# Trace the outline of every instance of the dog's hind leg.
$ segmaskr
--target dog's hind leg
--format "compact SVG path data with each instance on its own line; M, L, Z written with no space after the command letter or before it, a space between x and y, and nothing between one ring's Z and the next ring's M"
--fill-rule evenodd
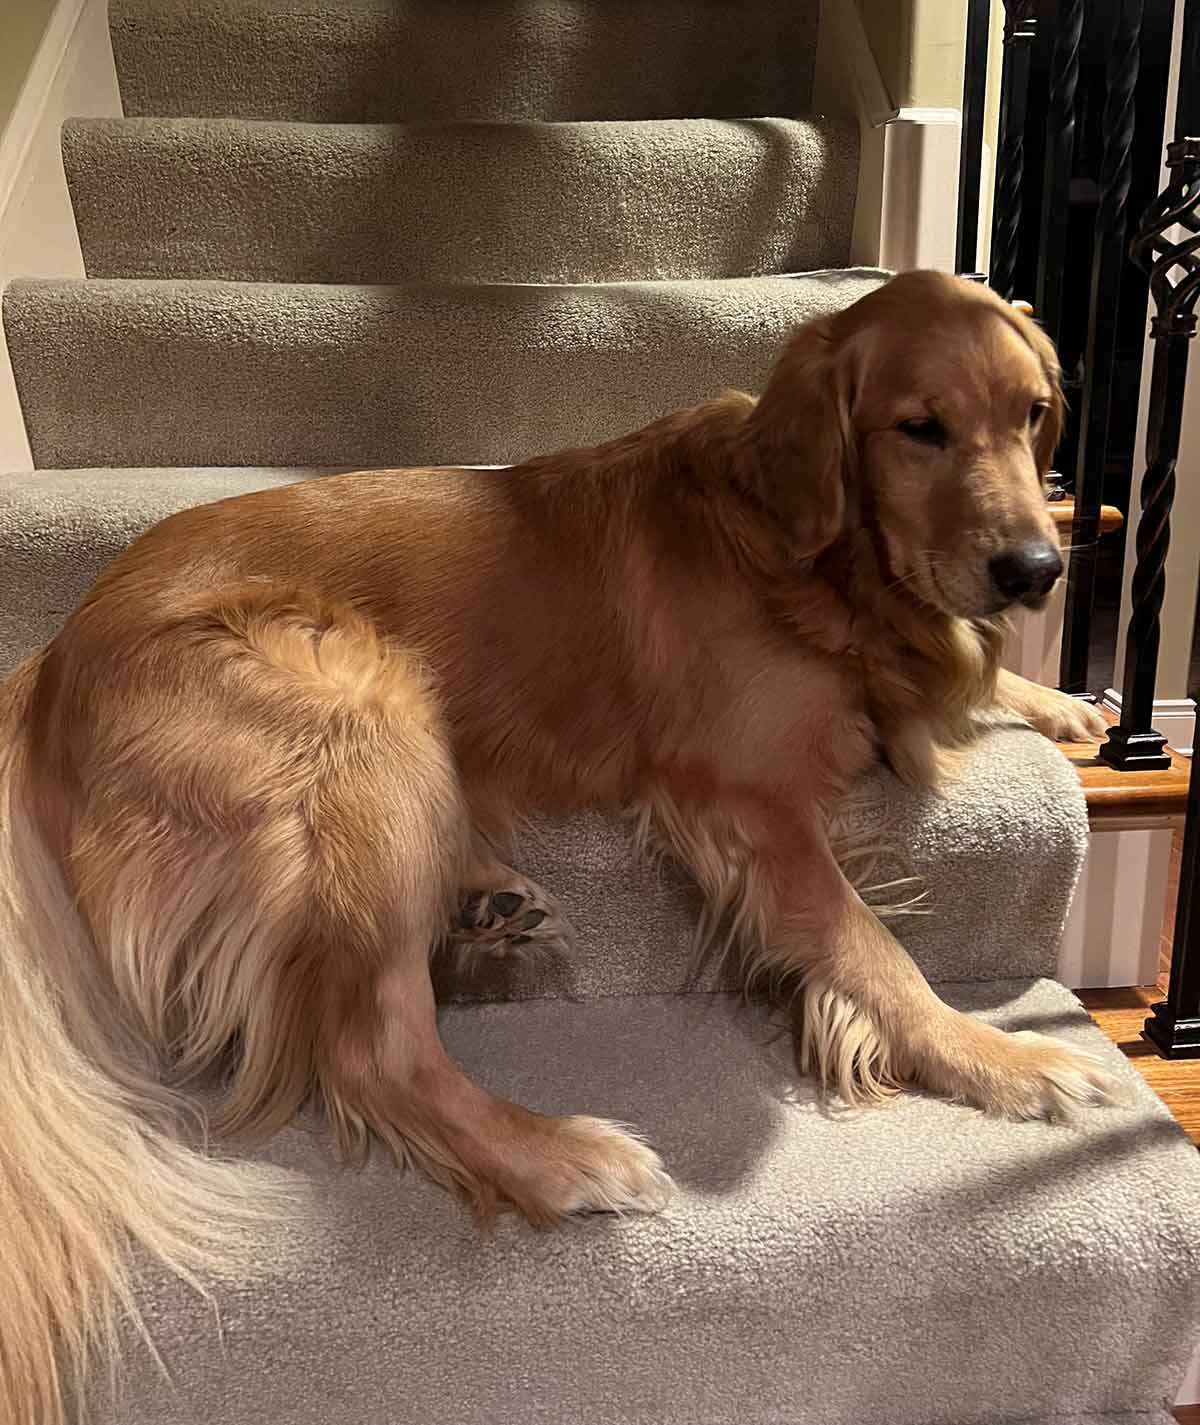
M212 1123L218 1131L277 1128L310 1096L323 1100L344 1150L361 1153L375 1137L486 1212L511 1208L540 1223L580 1210L654 1210L666 1198L670 1183L651 1149L602 1119L538 1116L479 1088L449 1059L438 1037L429 956L450 922L471 857L468 819L435 695L416 661L383 642L360 614L295 593L258 586L233 590L125 651L87 718L95 776L74 847L75 880L121 996L156 1042L172 1051L183 1069L199 1072L233 1054L228 1092Z

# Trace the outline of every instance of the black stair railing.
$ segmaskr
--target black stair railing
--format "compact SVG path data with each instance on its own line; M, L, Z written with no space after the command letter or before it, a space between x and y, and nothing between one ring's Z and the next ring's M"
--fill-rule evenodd
M1200 290L1200 96L1200 0L1185 0L1174 139L1167 147L1168 185L1148 210L1130 251L1148 275L1155 315L1151 325L1153 361L1147 429L1147 465L1141 485L1141 515L1138 526L1126 640L1121 719L1099 751L1102 759L1119 768L1152 768L1169 766L1164 739L1152 726L1162 607L1190 345L1196 330L1195 309Z
M1034 295L1038 317L1057 340L1062 328L1072 163L1076 132L1081 48L1089 38L1089 26L1104 22L1105 74L1097 205L1090 254L1090 287L1073 457L1074 524L1067 587L1061 680L1067 691L1085 692L1095 583L1095 550L1114 412L1119 297L1139 268L1146 276L1154 311L1150 332L1153 359L1135 563L1130 590L1120 719L1100 748L1100 758L1119 770L1168 768L1166 741L1152 726L1166 570L1190 349L1197 327L1196 306L1200 296L1200 0L1106 0L1004 0L1006 14L989 281L1006 299ZM1144 1024L1147 1038L1167 1057L1200 1057L1200 774L1191 772L1168 993ZM1183 22L1173 139L1166 145L1167 185L1149 206L1127 248L1131 183L1149 192L1144 156L1161 154L1161 93L1139 95L1139 66L1146 58L1148 36L1154 39L1152 74L1162 67L1172 14ZM972 231L958 249L961 272L976 267ZM967 63L979 62L979 43L968 41ZM963 200L977 203L978 189Z
M980 205L988 49L989 0L968 0L967 14L958 195L958 215L956 241L956 271L962 275L985 280L978 268L979 209Z
M1073 523L1070 542L1075 554L1068 563L1059 686L1070 693L1086 693L1096 577L1095 549L1098 544L1117 348L1118 306L1122 269L1128 259L1126 249L1127 206L1132 179L1135 100L1139 67L1143 0L1115 0L1108 40L1099 205L1094 233L1084 385L1075 464Z
M1063 353L1071 408L1052 495L1073 494L1074 510L1066 587L1059 685L1069 692L1089 697L1089 663L1105 475L1110 463L1114 406L1126 417L1133 395L1127 358L1120 392L1116 383L1121 301L1144 301L1134 260L1163 288L1154 234L1178 219L1158 201L1129 254L1129 202L1136 176L1142 199L1153 190L1161 152L1162 109L1139 95L1139 69L1150 39L1159 64L1169 42L1170 13L1159 0L1006 0L996 169L993 193L989 283L1004 297L1032 299L1036 316ZM1116 767L1167 766L1161 738L1151 727L1165 555L1173 481L1184 357L1167 361L1165 351L1189 341L1178 328L1183 319L1161 312L1154 331L1158 365L1153 443L1143 495L1147 510L1138 531L1139 565L1133 584L1121 724L1101 754ZM1099 195L1093 221L1082 222L1073 203L1081 115L1091 117L1083 101L1096 106L1097 54L1103 61L1103 111L1084 137L1090 191ZM976 101L987 55L968 12L962 173L970 173L964 154L980 125L967 112ZM961 191L959 270L974 276L978 186ZM1068 314L1068 277L1081 268L1090 275L1086 320ZM1179 139L1188 133L1187 98L1181 98ZM1085 56L1090 54L1091 76L1087 86L1080 80ZM1080 263L1080 243L1090 243Z
M1034 0L1006 0L995 185L993 194L990 285L1007 300L1014 297L1024 193L1024 159L1032 51L1038 28Z

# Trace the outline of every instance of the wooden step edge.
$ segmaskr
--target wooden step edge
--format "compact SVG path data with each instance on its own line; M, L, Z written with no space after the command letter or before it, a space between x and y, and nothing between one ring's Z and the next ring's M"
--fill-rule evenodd
M1074 500L1068 499L1049 503L1048 507L1059 534L1060 540L1065 540L1069 537L1074 516ZM1125 520L1119 508L1107 505L1101 507L1099 519L1101 535L1120 530Z
M1170 749L1171 767L1158 771L1119 771L1099 759L1099 741L1058 742L1060 750L1076 768L1085 797L1092 826L1117 825L1146 818L1173 817L1182 819L1186 806L1192 761ZM1100 709L1111 727L1119 719L1106 709Z

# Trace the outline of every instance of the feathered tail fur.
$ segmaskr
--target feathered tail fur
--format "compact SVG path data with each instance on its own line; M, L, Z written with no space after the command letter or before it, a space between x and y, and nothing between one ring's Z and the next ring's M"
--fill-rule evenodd
M5 1425L56 1425L83 1410L86 1368L94 1357L109 1354L122 1319L142 1330L133 1290L129 1253L135 1245L199 1288L210 1274L242 1273L249 1266L257 1231L297 1204L284 1174L215 1160L185 1145L190 1111L156 1082L151 1065L138 1063L102 1011L106 998L91 943L58 866L42 842L28 800L22 723L33 671L29 664L0 688L0 1304L0 1421Z

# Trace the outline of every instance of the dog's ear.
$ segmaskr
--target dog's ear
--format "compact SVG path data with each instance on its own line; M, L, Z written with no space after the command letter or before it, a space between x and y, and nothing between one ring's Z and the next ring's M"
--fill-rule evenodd
M834 542L846 524L847 486L853 453L850 420L851 397L848 364L831 317L811 321L799 330L773 369L766 388L744 427L745 482L756 499L770 510L780 524L790 554L797 559L812 557Z
M1020 311L1018 315L1019 330L1038 358L1051 390L1050 403L1037 428L1034 440L1034 453L1039 475L1044 479L1048 473L1063 430L1066 409L1062 386L1061 368L1053 342L1031 317Z

